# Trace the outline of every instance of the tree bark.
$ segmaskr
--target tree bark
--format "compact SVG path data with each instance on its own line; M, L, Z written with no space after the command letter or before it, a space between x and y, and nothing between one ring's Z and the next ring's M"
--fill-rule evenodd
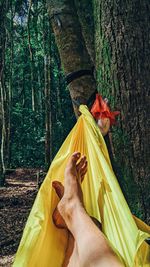
M148 38L149 34L149 5L147 1L128 1L93 0L94 10L96 67L98 92L109 99L111 107L121 111L119 126L112 129L112 136L114 149L113 154L116 165L122 178L130 206L135 211L148 222L150 217L149 212L149 193L150 185L148 179L148 168L149 164L148 145L148 121L147 117L148 111L148 90L150 81L149 76L149 42ZM56 40L65 74L81 69L90 69L93 63L89 55L91 50L86 48L93 45L86 41L88 35L86 21L86 12L82 10L87 6L90 0L81 2L77 0L63 0L59 1L49 0L48 3L49 11ZM88 76L84 76L70 83L69 88L72 100L79 100L80 103L86 103L87 100L94 91L96 87L94 79ZM76 106L74 106L75 113L78 114Z
M6 36L6 15L8 8L8 2L6 1L1 1L0 6L0 33L1 31L0 40L0 124L1 128L0 131L1 143L0 162L0 185L3 186L4 184L4 179L6 164L6 152L6 147L7 123L7 112L6 114L7 95L5 86L4 82L4 78L5 58L5 53L7 37Z
M45 104L45 163L47 168L50 164L52 160L52 113L51 94L51 75L50 71L51 65L51 37L49 19L46 15L45 17L46 12L46 8L44 9L43 10L43 36L44 56L44 78Z
M51 19L52 25L60 55L65 75L83 69L92 69L93 65L92 61L87 50L84 39L82 33L76 9L73 0L66 0L68 1L63 0L59 1L60 0L49 0L48 3L49 12ZM91 95L95 92L96 88L96 84L95 79L91 76L87 75L76 79L69 84L69 89L72 101L73 101L73 105L76 116L79 115L78 111L78 107L75 102L86 104Z
M33 4L33 9L32 13L33 17L32 20L34 32L35 37L34 42L36 45L36 47L38 47L39 39L39 34L38 25L40 18L40 14L42 17L42 9L44 9L44 15L46 16L45 4L43 2L44 6L43 5L41 9L41 3L37 1L36 0ZM36 109L42 111L42 79L40 69L40 59L39 55L36 55L34 62L34 65L37 70L38 75L37 76L37 82L38 86L36 86ZM34 71L35 73L35 70Z
M6 139L7 145L7 153L6 151L7 157L8 167L10 166L11 160L11 113L12 99L12 95L13 85L12 87L13 79L13 62L14 52L13 35L13 24L14 14L13 9L12 0L10 2L11 17L10 24L10 70L9 81L8 98L7 108L8 118L7 136L7 141Z
M114 130L114 144L116 157L120 165L124 166L123 170L124 182L130 177L129 185L132 179L136 182L140 198L139 201L136 197L136 202L141 203L141 208L140 213L147 222L150 218L149 209L149 197L150 185L148 177L149 173L149 164L150 166L148 147L148 137L149 133L148 126L148 89L150 85L149 70L149 40L150 24L148 23L150 11L149 4L146 0L142 1L126 1L94 0L94 7L96 31L95 41L96 47L96 63L98 86L99 91L109 98L112 106L117 105L117 109L121 111L120 130ZM134 188L128 188L130 194L134 193ZM132 197L131 202L134 202Z
M28 13L27 22L28 39L28 44L30 57L30 61L31 75L31 83L32 99L32 110L35 111L36 109L36 93L35 86L34 65L34 58L32 46L31 41L30 24L31 18L31 14L32 0L30 0L29 3Z
M44 64L45 82L45 131L46 129L45 136L45 162L46 166L49 166L52 160L52 124L51 107L51 101L50 84L50 57L49 55L45 55L44 60Z
M74 0L77 11L78 16L81 27L82 34L86 45L87 50L89 54L93 64L95 67L95 56L94 37L94 18L92 0L84 0L80 1L78 0Z

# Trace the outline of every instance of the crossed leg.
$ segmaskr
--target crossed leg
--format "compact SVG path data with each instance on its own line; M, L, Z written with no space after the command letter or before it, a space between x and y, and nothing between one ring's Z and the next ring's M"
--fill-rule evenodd
M83 198L82 191L80 186L82 177L81 173L82 166L80 170L79 166L83 164L77 163L80 157L80 154L76 152L71 157L67 165L65 172L64 190L64 194L61 200L58 205L58 210L62 217L67 227L72 234L75 241L72 255L67 266L70 267L103 267L107 267L111 265L115 267L123 266L109 245L106 239L103 234L93 222L86 212L83 205Z
M65 258L62 267L73 266L78 266L77 261L76 244L73 236L69 230L68 232L68 239L67 246L65 254ZM76 167L78 174L80 177L81 182L83 181L85 173L87 172L87 163L86 158L84 155L80 160L80 161L76 166ZM59 228L64 228L68 229L66 224L59 212L58 209L58 207L56 207L52 215L54 224ZM52 185L56 192L56 193L61 200L64 194L64 186L58 181L53 181ZM101 228L101 224L94 218L92 217L93 220L98 227ZM70 264L68 263L71 262Z

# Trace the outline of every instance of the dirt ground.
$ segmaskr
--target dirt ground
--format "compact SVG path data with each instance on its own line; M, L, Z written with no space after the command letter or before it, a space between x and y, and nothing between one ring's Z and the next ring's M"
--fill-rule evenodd
M1 224L0 231L0 267L9 267L11 266L21 238L24 227L35 198L38 190L37 181L36 175L38 170L32 169L16 169L14 172L6 176L6 186L0 189L0 220Z

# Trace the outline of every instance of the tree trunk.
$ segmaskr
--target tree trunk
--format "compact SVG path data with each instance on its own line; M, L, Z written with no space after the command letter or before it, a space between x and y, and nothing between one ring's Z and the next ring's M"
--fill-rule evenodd
M117 109L121 111L120 130L115 128L113 136L116 158L120 166L124 166L123 168L124 183L128 183L130 204L135 203L141 204L141 210L136 211L148 222L150 218L149 209L149 198L150 184L148 178L148 166L150 165L148 151L148 121L147 117L148 111L148 89L150 85L149 70L149 28L149 5L146 0L140 1L124 1L94 0L94 7L96 31L96 36L95 40L96 48L96 64L98 85L99 91L109 98L112 106L117 105ZM134 190L135 182L131 190L131 180L134 180L138 186L138 188L140 199L134 199L135 194ZM127 182L127 177L130 179Z
M51 111L52 107L51 102L51 75L50 71L51 63L51 39L50 26L48 17L46 17L46 7L43 11L43 36L44 54L45 54L44 59L44 81L45 87L44 85L45 97L45 163L47 168L50 164L52 160L52 115Z
M29 3L28 14L27 23L28 39L29 52L30 56L30 60L31 76L31 83L32 99L32 110L35 111L36 109L36 95L35 84L35 80L34 73L35 75L34 68L34 59L32 46L31 41L30 24L31 18L31 14L32 0L30 0Z
M46 129L45 136L45 162L46 166L49 166L52 160L52 125L51 108L51 102L50 85L50 57L49 55L45 55L44 61L44 65L45 81L45 131Z
M13 61L14 53L13 36L13 22L14 16L13 11L12 0L10 2L11 15L10 28L10 74L9 81L8 98L8 103L7 108L8 118L7 141L6 139L7 145L7 154L6 152L8 159L7 158L8 163L8 167L10 167L11 159L11 115L12 97L12 92L13 72Z
M41 113L42 111L42 80L40 68L40 59L39 55L36 55L34 62L35 67L37 71L37 82L38 86L36 86L36 104L37 108ZM34 33L35 37L34 42L36 46L37 47L38 47L39 39L39 35L38 22L39 16L42 11L43 5L41 9L41 3L37 1L36 0L33 4L33 25ZM46 13L44 13L45 14L46 16ZM44 11L45 12L45 8Z
M92 0L84 0L80 1L78 0L74 0L77 11L78 16L81 27L82 35L83 35L87 50L89 54L93 64L95 67L95 56L94 39L94 26L93 9Z
M6 164L5 158L6 156L6 138L7 128L6 119L7 121L6 111L7 95L5 86L4 81L4 77L5 59L6 39L6 24L5 26L6 15L8 7L8 2L6 1L1 1L0 8L0 30L1 34L0 37L0 123L1 129L0 127L1 134L0 132L1 142L0 162L0 184L1 186L4 185L4 179Z
M26 87L25 89L26 85L25 82L26 84L25 77L25 68L23 64L22 77L22 89L21 93L22 99L22 107L25 108L26 106ZM22 44L24 48L24 35L23 37L24 32L22 32ZM24 65L25 63L25 57L24 59Z
M150 185L148 181L148 168L149 164L148 145L148 121L147 117L148 111L148 90L150 81L149 76L149 55L148 50L149 22L149 5L146 0L142 1L128 1L128 2L104 0L93 0L94 10L96 61L96 65L98 90L101 94L109 99L111 107L121 111L119 127L112 129L112 136L114 149L113 155L122 178L130 206L139 215L148 221L150 217L149 213L149 193ZM91 0L81 2L77 0L63 0L59 1L49 0L48 3L52 24L65 74L81 69L89 69L93 66L90 57L90 49L85 47L90 45L86 37L88 27L85 27L86 21L86 14L83 10ZM80 103L85 103L95 89L95 82L93 78L88 76L84 76L73 81L69 86L71 96L72 100L79 100ZM74 106L76 114L78 110Z
M48 3L49 11L51 19L52 25L60 55L62 64L63 66L65 75L80 70L87 69L92 70L93 64L88 53L82 33L76 9L73 0L49 0ZM70 94L73 101L74 110L77 117L78 115L78 107L74 102L86 104L91 95L96 91L96 85L95 80L92 75L87 75L76 79L72 81L69 85Z

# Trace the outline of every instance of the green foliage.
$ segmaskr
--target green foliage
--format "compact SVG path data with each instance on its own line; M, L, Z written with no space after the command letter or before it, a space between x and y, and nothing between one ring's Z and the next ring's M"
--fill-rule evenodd
M29 167L39 167L44 165L44 126L39 113L37 112L33 113L32 109L24 108L23 109L21 105L17 104L13 107L12 114L12 122L11 135L13 142L12 141L11 152L12 157L11 159L11 163L13 167L18 166Z
M52 115L52 143L53 145L51 153L54 156L73 125L75 120L69 93L66 87L57 48L55 43L54 36L49 25L49 19L46 8L42 1L32 1L31 14L29 23L31 50L33 59L31 63L31 56L29 48L29 33L27 28L28 10L29 6L27 1L16 1L14 0L12 8L10 7L6 15L7 19L7 48L5 51L5 79L6 93L8 94L11 89L10 113L11 131L10 130L11 138L11 152L10 165L13 167L45 167L45 161L45 91L45 58L48 54L50 57L50 80L51 109L50 111ZM33 112L32 105L32 85L34 85L36 97L36 110ZM32 82L31 67L33 67L34 79ZM70 118L67 114L71 114Z

